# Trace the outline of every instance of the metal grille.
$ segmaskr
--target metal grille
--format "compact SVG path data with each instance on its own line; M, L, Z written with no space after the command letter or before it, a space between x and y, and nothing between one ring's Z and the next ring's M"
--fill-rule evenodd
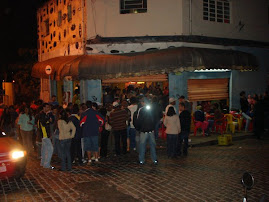
M143 13L147 12L147 0L120 0L120 13L122 14L139 13Z
M11 154L8 153L0 153L0 163L10 161L9 159L9 155Z
M229 0L203 0L203 19L209 21L224 23L230 23L230 4Z

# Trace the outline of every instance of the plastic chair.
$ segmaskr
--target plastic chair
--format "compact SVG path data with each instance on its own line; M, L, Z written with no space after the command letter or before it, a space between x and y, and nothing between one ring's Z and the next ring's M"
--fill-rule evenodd
M225 114L225 116L227 120L226 132L227 132L229 128L230 130L234 135L236 126L237 126L239 130L239 123L237 118L236 118L231 114Z
M238 124L238 130L241 131L242 130L243 122L243 116L240 114L236 115L233 115L236 120L237 120Z
M160 126L161 133L161 137L162 139L166 139L166 137L167 135L165 131L166 129L164 125L164 124L163 122L161 128ZM165 114L163 117L163 121L165 118Z
M196 136L197 130L197 129L201 128L203 132L203 136L205 136L205 132L202 126L202 122L198 121L195 120L194 116L191 118L193 119L194 127L194 136Z
M226 121L226 117L224 116L220 119L218 119L214 120L213 130L214 128L216 133L217 132L220 130L220 133L223 134L223 133L226 129L227 124Z

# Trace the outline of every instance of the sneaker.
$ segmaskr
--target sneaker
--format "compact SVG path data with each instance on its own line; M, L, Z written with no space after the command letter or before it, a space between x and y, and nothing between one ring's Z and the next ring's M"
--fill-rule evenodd
M87 163L87 162L84 158L82 161L83 164Z
M92 160L88 160L88 161L89 166L92 162Z
M156 165L158 164L158 160L156 160L153 162L155 166Z
M133 151L136 151L136 148L133 148Z
M54 166L51 166L48 168L52 170L56 168Z
M94 162L97 162L98 164L99 160L98 158L94 160L96 161Z
M140 166L141 165L142 165L146 164L142 161L139 161Z
M95 157L92 157L91 160L95 160Z

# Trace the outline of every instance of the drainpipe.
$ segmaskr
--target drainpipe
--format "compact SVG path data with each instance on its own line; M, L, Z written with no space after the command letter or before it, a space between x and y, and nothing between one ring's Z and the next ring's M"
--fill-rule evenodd
M189 35L192 35L192 0L189 0Z

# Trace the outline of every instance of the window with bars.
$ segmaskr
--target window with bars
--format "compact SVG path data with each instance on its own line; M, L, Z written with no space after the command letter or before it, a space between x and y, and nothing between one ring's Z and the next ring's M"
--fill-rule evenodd
M203 19L209 21L224 23L230 23L230 4L229 0L203 0Z
M143 13L147 12L147 0L120 0L120 14L124 14L139 13Z

